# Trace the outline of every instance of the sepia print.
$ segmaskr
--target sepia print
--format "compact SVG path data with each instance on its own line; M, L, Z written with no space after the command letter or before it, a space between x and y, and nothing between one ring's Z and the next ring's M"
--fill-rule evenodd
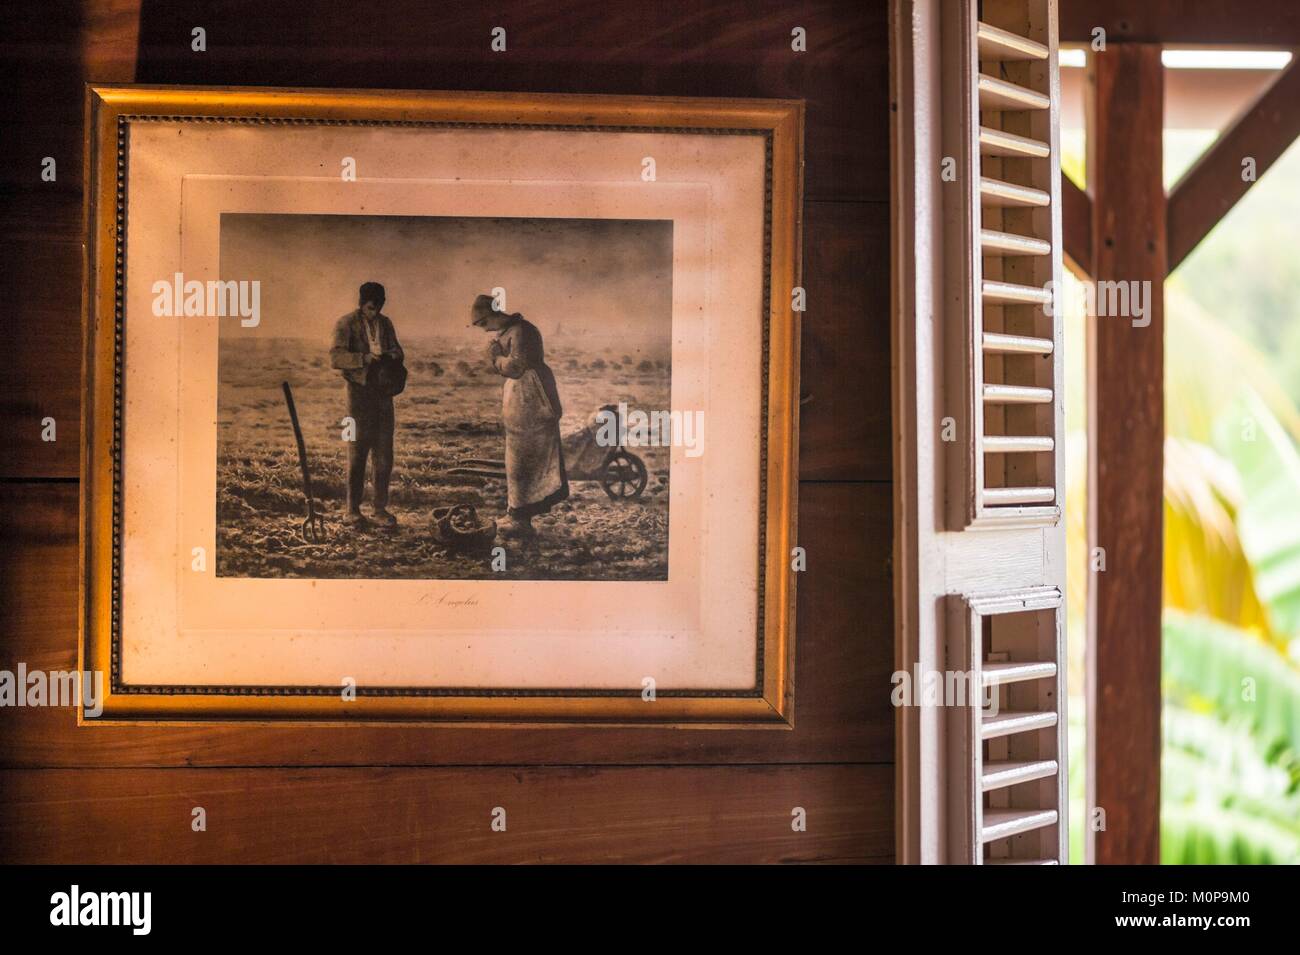
M219 333L216 573L232 577L662 580L668 575L669 448L610 444L603 424L629 409L667 409L671 395L672 221L384 216L225 214L220 227L222 276L259 275L258 321L226 322ZM510 554L493 569L493 544Z

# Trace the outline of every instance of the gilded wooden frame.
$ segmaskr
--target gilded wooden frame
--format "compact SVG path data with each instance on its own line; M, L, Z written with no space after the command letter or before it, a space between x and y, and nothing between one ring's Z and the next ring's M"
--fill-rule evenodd
M86 223L81 510L80 667L105 673L103 715L84 722L240 720L377 721L443 721L469 725L530 724L635 724L790 728L793 724L793 682L795 585L789 557L795 544L798 479L799 315L791 310L791 290L800 284L803 104L796 101L531 94L88 86L86 104ZM120 681L117 635L120 556L121 371L127 128L133 117L242 122L490 125L500 128L622 129L764 135L767 143L767 174L763 399L766 408L760 474L758 681L750 691L660 691L652 704L643 701L639 691L464 690L358 687L355 701L343 702L338 687L241 687L129 686Z

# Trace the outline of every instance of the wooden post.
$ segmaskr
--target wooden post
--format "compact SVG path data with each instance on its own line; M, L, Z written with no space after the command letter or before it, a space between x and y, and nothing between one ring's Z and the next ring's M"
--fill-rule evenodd
M1085 836L1088 862L1154 864L1159 862L1163 485L1163 284L1166 273L1166 199L1162 179L1163 77L1160 45L1110 41L1105 50L1091 55L1088 178L1092 196L1092 276L1095 282L1121 282L1149 290L1146 318L1101 315L1088 318L1088 488L1090 567L1097 548L1104 548L1104 570L1088 573L1088 761ZM1093 832L1094 810L1104 810L1105 831Z

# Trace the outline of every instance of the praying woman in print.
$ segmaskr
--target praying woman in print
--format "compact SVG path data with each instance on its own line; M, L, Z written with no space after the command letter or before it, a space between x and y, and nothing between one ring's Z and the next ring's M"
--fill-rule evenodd
M538 329L519 313L506 314L495 307L492 296L479 294L472 305L471 316L474 325L493 335L488 345L488 357L494 371L503 377L502 418L506 435L507 515L498 521L498 529L503 537L527 537L534 533L531 517L546 512L570 495L559 431L562 409L554 374L545 362L542 336Z

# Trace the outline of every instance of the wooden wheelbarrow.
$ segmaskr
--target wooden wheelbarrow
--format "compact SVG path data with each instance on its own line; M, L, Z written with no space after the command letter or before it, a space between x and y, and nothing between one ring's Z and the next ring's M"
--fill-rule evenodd
M573 429L561 438L563 456L569 480L599 481L609 499L623 503L640 498L648 484L648 473L644 460L621 445L610 447L598 441L598 432L604 415L620 411L616 405L607 405L595 411L584 426ZM505 462L500 460L470 458L461 460L460 466L450 469L449 473L501 480L506 478Z
M597 466L591 469L570 469L567 475L570 480L591 480L598 481L609 498L615 501L624 502L639 499L647 486L648 472L642 459L636 455L623 449L610 449ZM506 480L505 461L486 459L470 458L463 459L460 466L449 469L450 474L480 477L489 479Z

